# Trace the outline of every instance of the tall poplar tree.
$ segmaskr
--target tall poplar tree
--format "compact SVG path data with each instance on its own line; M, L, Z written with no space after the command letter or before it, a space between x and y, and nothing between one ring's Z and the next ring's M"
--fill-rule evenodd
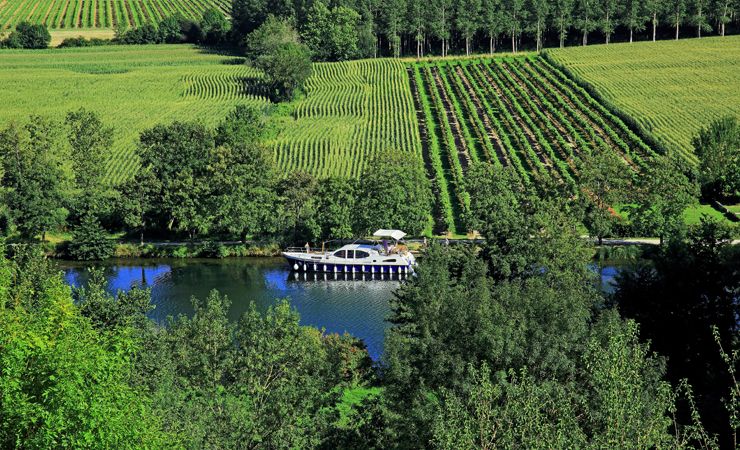
M560 48L563 48L568 31L572 24L573 19L572 18L574 7L574 0L556 0L554 3L553 22L557 29L558 33Z
M511 39L512 53L516 53L518 49L517 41L521 33L528 14L524 0L504 0L505 10L505 22Z
M622 0L603 0L602 8L603 18L601 22L601 31L604 33L607 46L610 42L611 34L613 33L618 23L618 18L621 14L624 8Z
M650 21L652 26L652 39L654 43L656 41L656 37L657 27L659 23L659 19L667 8L666 0L644 0L644 6L645 10L650 17Z
M454 4L452 0L432 0L431 3L432 16L430 18L430 27L434 37L441 40L442 56L446 56L449 45L450 32L453 8Z
M671 26L675 27L675 40L679 39L680 30L680 26L684 23L686 15L686 0L670 0L668 4L669 8L668 14L669 22Z
M582 34L582 45L588 45L588 35L598 27L598 19L599 13L597 0L578 0L575 9L575 26Z
M629 29L630 39L630 43L633 43L634 32L640 32L645 30L647 17L646 16L645 3L641 0L627 0L624 13L623 21L623 25Z
M530 4L531 14L530 30L535 34L536 48L537 52L541 51L543 44L543 34L547 25L550 12L550 0L531 0Z
M474 35L478 31L480 24L480 20L481 0L459 0L457 4L458 6L456 17L456 25L458 30L462 35L465 41L466 55L470 55L471 49L471 41Z
M410 26L408 30L413 37L416 43L416 55L417 59L422 57L424 52L424 44L427 27L426 13L427 3L423 0L408 0L408 11L407 24Z
M691 18L691 22L697 29L697 37L702 38L702 31L710 32L712 28L709 23L707 15L709 7L709 0L693 0L693 9Z
M502 33L504 22L503 18L502 1L500 0L483 0L482 5L482 22L481 27L485 32L489 40L489 51L491 55L495 52L499 35Z

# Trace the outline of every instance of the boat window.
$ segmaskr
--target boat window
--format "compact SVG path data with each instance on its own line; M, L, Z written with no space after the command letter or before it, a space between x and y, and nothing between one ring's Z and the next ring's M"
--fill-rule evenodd
M386 259L384 260L382 261L384 262L396 262L396 259Z
M367 258L370 256L368 252L363 251L359 250L356 250L355 253L355 258L359 259L360 258Z
M347 258L349 259L354 258L354 251L352 250L347 250Z
M345 250L342 250L335 252L334 255L335 256L339 258L346 258L346 252Z

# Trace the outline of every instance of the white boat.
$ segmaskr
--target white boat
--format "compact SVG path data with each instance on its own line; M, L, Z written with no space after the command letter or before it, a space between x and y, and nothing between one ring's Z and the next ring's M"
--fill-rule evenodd
M360 244L356 243L345 245L335 251L319 251L313 250L309 247L301 248L290 248L281 253L294 271L303 272L348 273L393 274L412 274L416 265L415 257L406 248L398 243L406 234L399 230L378 230L373 235L383 241L370 244ZM392 242L387 241L390 237Z

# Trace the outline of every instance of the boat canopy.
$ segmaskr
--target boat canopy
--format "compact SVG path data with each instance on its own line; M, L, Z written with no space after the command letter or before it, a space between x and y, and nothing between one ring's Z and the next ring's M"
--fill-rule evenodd
M407 234L402 231L398 230L392 230L380 229L373 233L373 236L378 237L384 238L386 237L390 237L397 241L402 239Z

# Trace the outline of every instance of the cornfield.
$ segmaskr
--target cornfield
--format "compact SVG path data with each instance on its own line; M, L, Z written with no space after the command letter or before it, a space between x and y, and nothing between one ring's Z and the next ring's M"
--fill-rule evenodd
M21 21L44 24L53 29L114 28L119 26L132 27L148 23L156 23L167 17L179 14L188 19L199 20L206 9L213 8L219 9L227 14L230 10L229 0L117 0L0 0L0 30L11 28Z
M590 84L609 101L628 114L658 138L668 149L679 153L692 163L696 162L691 141L700 129L716 118L726 115L740 115L740 35L675 41L643 42L639 43L550 50L549 54L555 61L567 67L570 71Z

